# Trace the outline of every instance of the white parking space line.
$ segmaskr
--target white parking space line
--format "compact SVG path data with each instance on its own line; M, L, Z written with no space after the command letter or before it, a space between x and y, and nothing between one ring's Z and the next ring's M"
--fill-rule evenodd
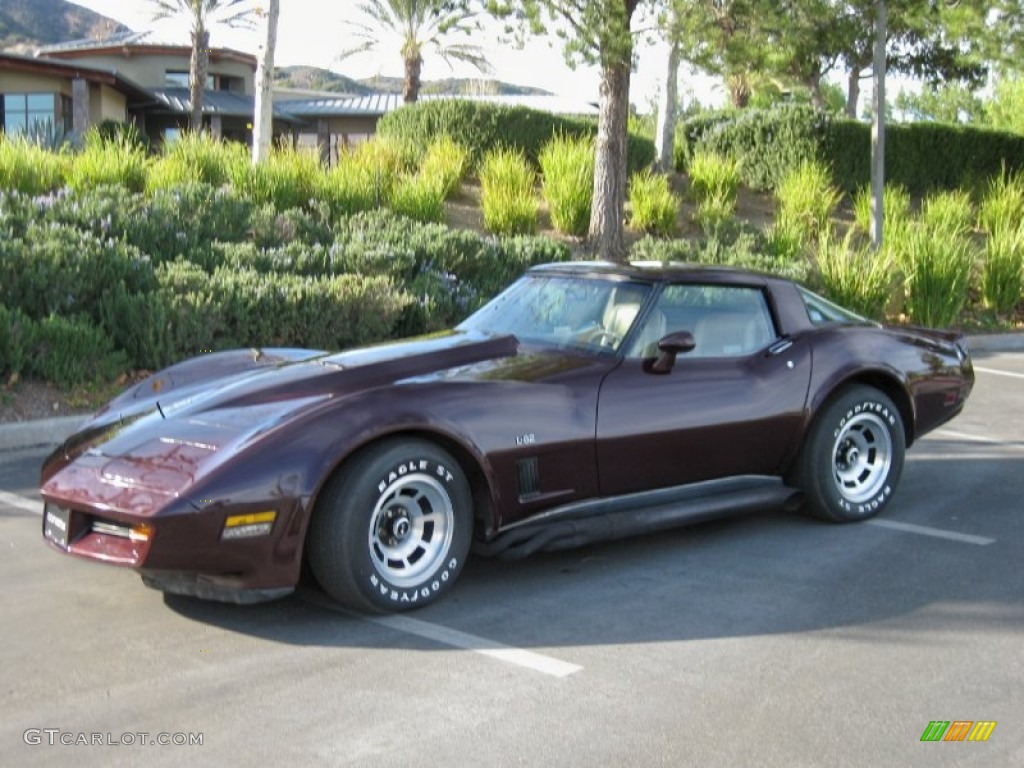
M328 610L395 631L406 633L456 648L472 651L504 662L536 671L553 677L564 678L581 671L583 667L538 653L510 646L485 638L426 621L402 615L368 616L348 611L318 594L302 590L296 595L306 602Z
M991 444L1001 444L1003 441L983 436L974 435L944 428L940 428L931 433L936 436L947 436L951 438Z
M1020 373L997 370L984 367L974 366L974 371L995 375L1024 379L1024 374Z
M35 500L0 490L0 505L10 506L25 511L31 512L37 514L41 514L43 508L43 504L41 500Z
M989 545L995 543L995 539L975 535L959 533L931 527L888 520L875 519L866 521L867 524L908 533L916 534L982 546Z
M581 666L530 651L509 646L481 637L449 628L429 622L401 615L393 615L378 617L360 617L365 621L394 630L414 635L443 644L471 651L509 663L559 678L566 677L582 670Z

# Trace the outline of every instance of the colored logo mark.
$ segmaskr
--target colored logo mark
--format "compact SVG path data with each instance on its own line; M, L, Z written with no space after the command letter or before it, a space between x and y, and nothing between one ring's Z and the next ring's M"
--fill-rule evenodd
M994 721L930 721L921 737L920 741L945 741L949 742L976 741L987 741L998 723Z

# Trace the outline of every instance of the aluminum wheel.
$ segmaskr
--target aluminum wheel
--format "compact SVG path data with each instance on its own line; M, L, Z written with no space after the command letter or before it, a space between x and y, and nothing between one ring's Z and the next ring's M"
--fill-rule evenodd
M445 559L451 546L455 517L452 501L442 484L429 475L413 474L396 479L381 493L372 515L369 531L369 544L372 561L379 575L397 587L415 587Z
M893 453L893 445L890 427L876 414L868 412L857 414L850 418L841 429L833 447L833 476L836 487L842 497L851 503L860 503L871 499L877 495L887 481Z

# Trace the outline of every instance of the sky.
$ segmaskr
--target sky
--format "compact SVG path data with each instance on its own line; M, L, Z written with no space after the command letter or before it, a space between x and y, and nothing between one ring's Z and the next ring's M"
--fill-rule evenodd
M339 53L354 44L346 19L356 17L357 0L281 0L275 66L308 65L321 67L359 80L376 75L401 77L403 69L397 40L392 46L393 54L364 54L338 62ZM521 51L500 40L500 25L488 19L485 30L472 39L483 48L493 71L492 77L509 83L539 87L556 94L597 102L599 78L596 68L579 66L575 71L566 65L559 40L553 36L531 40ZM137 31L155 29L162 38L189 44L188 23L183 20L152 22L153 6L148 0L72 0L77 4L114 19ZM665 46L640 43L638 53L638 65L632 77L630 100L641 113L653 111L663 78ZM696 97L703 105L724 103L725 94L713 78L682 72L679 84L680 97L689 102ZM255 53L258 45L256 32L216 27L211 30L211 45ZM423 80L431 80L449 77L481 77L472 66L455 63L454 71L442 60L427 53L424 58Z

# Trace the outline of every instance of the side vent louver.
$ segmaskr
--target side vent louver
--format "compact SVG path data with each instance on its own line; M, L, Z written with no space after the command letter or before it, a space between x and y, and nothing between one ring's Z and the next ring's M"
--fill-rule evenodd
M520 500L526 500L540 494L540 483L538 461L536 457L517 460L517 469L519 493Z

